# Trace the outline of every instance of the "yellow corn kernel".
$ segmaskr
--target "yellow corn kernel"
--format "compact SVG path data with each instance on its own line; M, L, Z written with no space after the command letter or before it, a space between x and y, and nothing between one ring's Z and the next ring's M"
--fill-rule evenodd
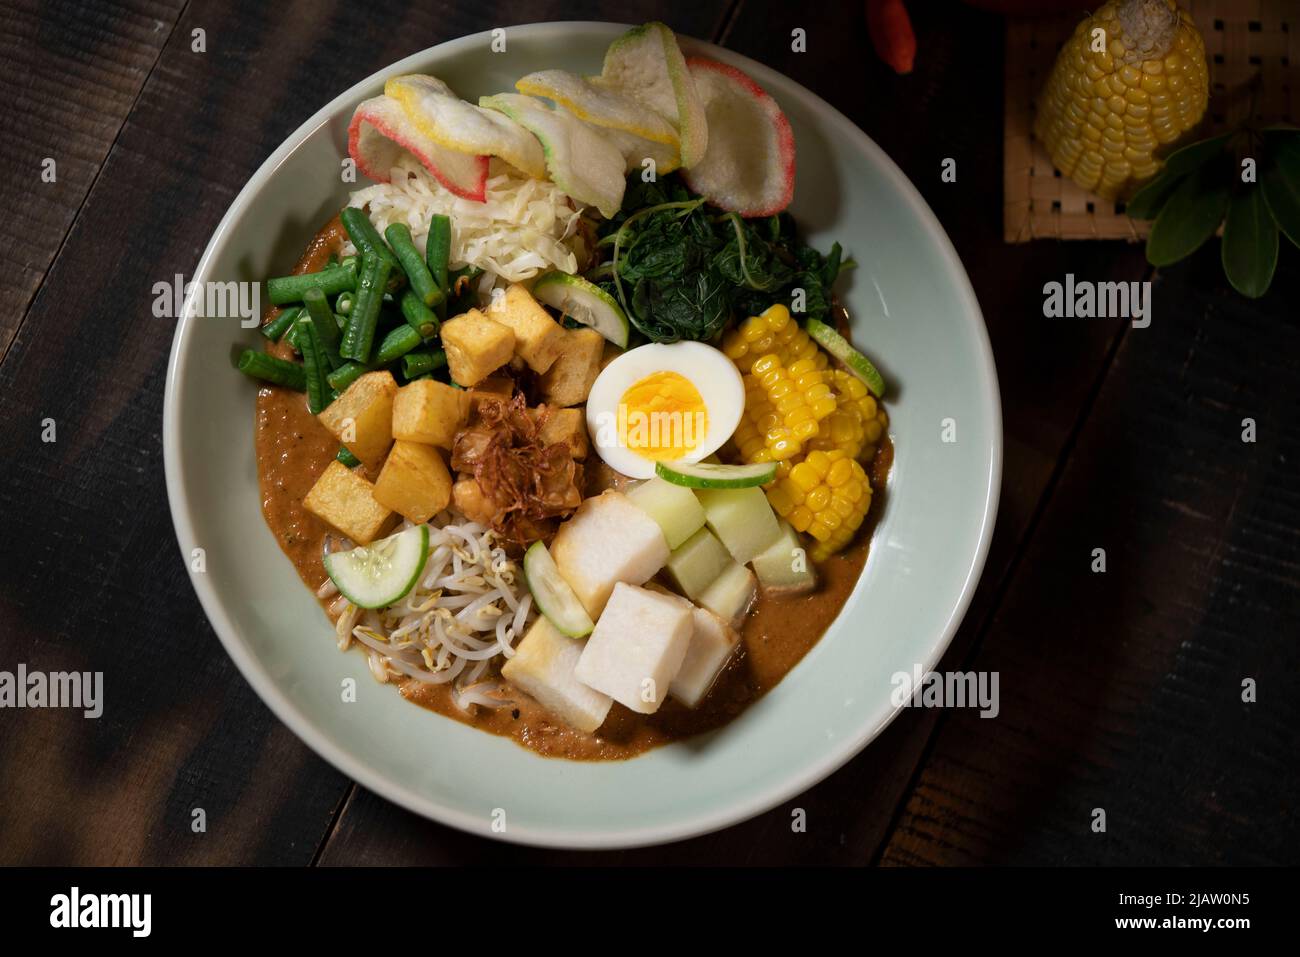
M813 519L813 514L810 509L803 505L799 505L794 508L787 517L791 525L799 532L806 532L811 524Z

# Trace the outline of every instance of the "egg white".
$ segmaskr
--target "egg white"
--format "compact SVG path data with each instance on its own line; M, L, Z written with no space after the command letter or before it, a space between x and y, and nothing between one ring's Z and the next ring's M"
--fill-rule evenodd
M688 380L699 393L707 412L707 424L704 438L684 459L694 463L715 452L734 433L743 411L745 398L742 377L736 366L718 349L700 342L681 341L669 344L652 343L628 350L610 362L595 380L587 400L586 415L593 446L602 459L612 468L626 476L643 479L655 476L655 463L618 442L618 405L629 387L656 373L673 371Z

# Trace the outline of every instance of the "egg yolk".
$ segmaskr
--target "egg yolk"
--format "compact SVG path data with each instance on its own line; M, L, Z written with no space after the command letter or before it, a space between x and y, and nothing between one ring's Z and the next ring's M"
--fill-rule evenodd
M668 461L683 458L704 441L707 431L707 408L698 390L690 380L676 372L662 371L643 378L628 388L621 398L618 410L619 437L625 447L647 459Z

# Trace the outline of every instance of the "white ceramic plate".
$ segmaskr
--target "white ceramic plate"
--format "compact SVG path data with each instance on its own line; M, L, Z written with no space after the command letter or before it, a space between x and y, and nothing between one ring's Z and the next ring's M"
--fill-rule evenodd
M844 610L825 637L776 689L723 729L620 763L584 763L544 759L521 747L414 706L369 677L363 655L336 651L329 623L280 550L260 515L253 436L255 388L229 364L233 348L251 346L261 338L232 319L187 318L176 329L163 411L166 478L174 522L186 562L195 546L206 550L207 571L192 576L201 603L230 655L267 704L316 752L366 787L420 814L473 833L524 843L571 847L622 847L686 838L740 821L807 789L858 753L898 713L890 698L894 673L935 665L958 626L981 572L994 522L1001 467L1001 425L996 376L981 315L966 276L944 232L909 182L871 140L831 106L784 76L723 49L682 38L684 50L734 64L749 73L776 98L791 120L798 148L794 214L812 242L823 249L837 239L859 264L839 286L854 319L854 337L878 363L893 392L886 398L897 455L866 568ZM506 53L491 53L489 33L460 38L407 58L342 94L307 121L258 170L221 220L192 278L202 281L255 281L287 271L316 229L343 205L348 189L339 176L347 123L356 104L380 91L386 76L416 72L436 73L467 99L511 88L518 76L547 67L597 73L606 45L625 28L610 23L551 23L508 28ZM342 702L341 681L357 681L358 701ZM942 422L955 420L957 442L942 442Z

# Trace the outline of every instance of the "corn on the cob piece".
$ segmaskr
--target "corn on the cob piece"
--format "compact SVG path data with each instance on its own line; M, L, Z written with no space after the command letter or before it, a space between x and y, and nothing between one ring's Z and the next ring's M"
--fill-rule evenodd
M811 359L818 370L826 369L829 361L827 356L795 320L784 305L775 304L760 315L745 319L723 338L722 351L737 364L743 374L751 373L755 360L767 354L775 354L783 366L788 366L801 359Z
M817 435L820 421L830 415L836 408L836 400L822 370L817 369L812 358L799 359L785 367L775 353L769 353L758 358L752 365L752 372L745 378L756 384L746 391L755 394L754 426L761 434L773 460L785 461L802 452L804 444Z
M1108 200L1127 195L1141 182L1155 176L1161 165L1155 150L1179 139L1198 124L1208 103L1208 79L1204 43L1189 14L1173 0L1111 0L1081 22L1060 53L1039 102L1034 131L1063 175Z
M865 463L873 458L878 443L888 424L888 418L861 380L846 371L837 369L830 372L832 388L837 402L836 409L821 425L818 435L809 442L808 448L826 451L836 448L845 450L849 456Z
M815 560L822 560L846 546L862 523L869 508L872 494L870 482L861 464L840 448L828 451L812 450L802 462L792 466L789 475L774 482L768 493L769 501L777 513L788 520L797 531L809 533L816 542L810 554Z
M869 510L872 491L863 463L871 460L888 424L887 416L860 379L843 369L830 369L827 354L798 326L784 306L777 305L743 322L723 339L723 350L742 369L746 400L741 420L731 441L739 458L747 463L778 462L777 478L765 488L772 507L798 530L814 538L811 556L820 561L847 546Z

